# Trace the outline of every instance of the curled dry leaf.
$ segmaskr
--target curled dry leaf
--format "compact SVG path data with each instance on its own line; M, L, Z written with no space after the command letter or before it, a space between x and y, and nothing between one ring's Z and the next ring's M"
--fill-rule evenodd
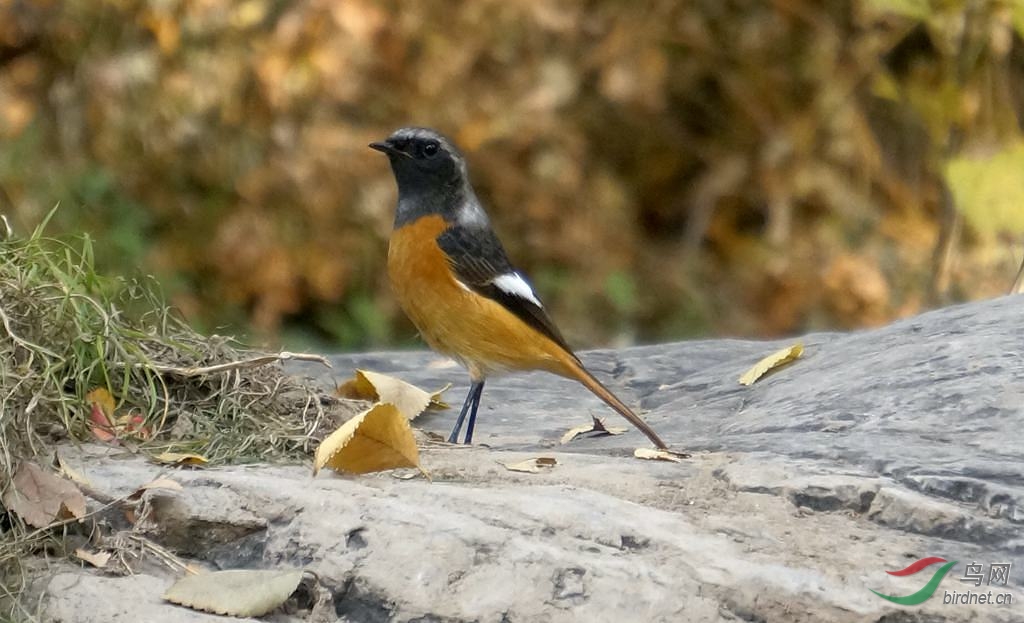
M175 481L165 477L158 477L153 480L140 486L125 499L131 502L138 502L148 491L161 492L178 492L183 491L182 485ZM137 512L140 508L134 504L128 504L123 507L124 517L130 524L135 525L141 517Z
M74 552L75 556L97 568L101 569L105 567L112 556L110 552L99 551L93 552L88 551L78 547Z
M609 435L619 435L626 432L627 428L611 427L606 427L602 421L595 416L592 416L592 423L588 425L581 425L568 430L560 439L560 443L564 445L572 441L579 436L586 435L593 437Z
M450 382L440 389L430 394L430 402L427 407L428 410L445 410L450 408L450 405L442 399L442 395L449 389L450 389L452 384Z
M797 343L775 352L769 355L761 360L739 378L741 384L749 386L766 374L771 371L779 368L799 358L803 353L803 347L802 343Z
M136 500L142 497L145 492L151 490L165 490L178 492L183 491L182 485L178 482L165 477L158 477L136 489L132 494L128 496L128 500Z
M407 470L409 471L394 472L390 475L397 480L411 480L422 476L428 480L430 479L426 472L422 470L417 471Z
M151 457L152 460L158 463L181 466L201 466L208 463L208 459L202 455L190 453L164 452Z
M325 466L335 470L359 474L402 467L419 467L418 450L407 417L392 403L379 403L347 422L322 441L315 452L314 475Z
M638 448L634 450L634 457L647 460L656 460L680 463L686 458L690 456L689 454L667 450L644 448Z
M428 408L446 408L449 406L441 400L441 394L448 389L449 385L433 393L428 392L394 377L370 371L357 369L353 378L338 386L337 393L340 397L393 404L411 421Z
M261 616L279 607L295 592L305 573L301 570L276 571L272 570L228 570L186 576L177 581L162 595L165 600L191 608L219 614L240 617Z
M183 491L183 488L181 484L171 479L163 477L159 477L143 485L138 489L141 491L156 489L165 489L175 491Z
M557 460L552 457L537 457L514 463L501 463L505 468L510 471L529 473L538 473L545 469L553 468L557 464Z
M86 515L86 500L78 488L71 482L41 468L32 462L24 461L20 466L2 500L4 507L18 515L29 525L38 528L47 527L57 519L74 518L80 519Z

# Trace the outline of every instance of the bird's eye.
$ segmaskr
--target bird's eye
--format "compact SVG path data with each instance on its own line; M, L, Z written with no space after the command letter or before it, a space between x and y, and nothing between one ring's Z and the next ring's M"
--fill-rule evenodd
M439 149L439 144L435 141L431 141L424 144L423 151L424 155L428 157L432 157L438 153Z

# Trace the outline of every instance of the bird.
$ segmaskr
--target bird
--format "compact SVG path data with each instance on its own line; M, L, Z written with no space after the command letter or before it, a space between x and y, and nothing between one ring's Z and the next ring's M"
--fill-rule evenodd
M577 381L635 426L660 450L668 447L647 423L590 373L562 336L523 272L513 266L470 182L466 160L455 143L437 131L422 127L405 127L368 146L387 155L398 190L397 207L388 249L387 270L397 301L431 349L454 359L467 370L472 384L447 442L456 444L468 413L464 443L470 445L484 385L489 377L517 371L542 370Z

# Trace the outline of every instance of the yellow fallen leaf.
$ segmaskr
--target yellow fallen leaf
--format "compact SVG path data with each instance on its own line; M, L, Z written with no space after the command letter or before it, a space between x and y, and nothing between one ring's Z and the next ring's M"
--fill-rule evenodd
M593 424L585 424L570 429L560 438L560 444L566 444L581 435L593 431Z
M687 453L674 452L669 450L665 450L645 448L638 448L634 450L634 457L647 460L657 460L671 462L681 463L684 459L689 457Z
M431 393L396 378L375 372L357 369L353 378L338 386L337 393L340 397L394 404L409 420L414 419L427 408L446 408L449 406L441 401L441 394L448 389L450 385Z
M433 482L428 473L421 469L418 471L412 471L412 470L400 472L394 472L391 474L393 478L400 480L411 480L422 476L429 481Z
M169 478L163 477L159 477L139 487L130 497L140 496L144 492L148 490L159 489L164 489L174 491L183 491L184 489L180 483Z
M191 453L165 452L151 457L154 462L173 465L179 465L198 466L208 464L208 459L202 455Z
M314 466L314 475L325 466L335 470L359 474L402 467L419 467L418 449L406 416L392 403L379 403L350 420L322 441L316 450Z
M296 590L304 574L303 570L264 570L236 569L184 576L168 588L163 596L165 600L195 609L226 615L242 617L254 617L263 615L281 606Z
M592 423L575 427L567 431L560 440L561 445L567 444L577 437L591 433L598 433L593 437L608 435L619 435L626 432L627 428L611 427L606 427L599 418L592 416Z
M134 501L139 500L147 491L154 490L166 490L178 492L185 490L180 483L165 477L157 477L157 478L137 488L134 492L129 495L127 499ZM129 521L134 522L134 514L132 511ZM131 512L131 506L127 509Z
M551 468L557 465L557 460L552 457L537 457L514 463L501 463L507 470L512 471L528 473L538 473L547 468Z
M430 402L427 407L428 410L442 410L449 409L450 405L442 399L443 393L450 389L452 384L448 383L444 387L430 394Z
M800 357L803 353L803 345L799 342L788 347L775 352L762 359L739 378L739 382L743 385L749 386L767 373L793 361Z
M92 552L77 547L74 553L75 556L97 568L101 569L105 567L111 557L111 553L102 551Z
M184 489L180 483L169 478L163 477L159 477L139 487L141 491L153 489L166 489L176 491L183 491Z
M376 389L366 375L364 371L356 369L354 377L338 385L335 390L336 395L340 397L355 400L376 401L380 399Z

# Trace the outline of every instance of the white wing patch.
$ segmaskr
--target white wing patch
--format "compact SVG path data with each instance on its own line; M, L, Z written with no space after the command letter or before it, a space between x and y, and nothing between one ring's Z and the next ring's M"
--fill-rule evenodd
M539 307L543 307L530 286L519 273L515 272L501 275L490 282L506 293L529 301Z

